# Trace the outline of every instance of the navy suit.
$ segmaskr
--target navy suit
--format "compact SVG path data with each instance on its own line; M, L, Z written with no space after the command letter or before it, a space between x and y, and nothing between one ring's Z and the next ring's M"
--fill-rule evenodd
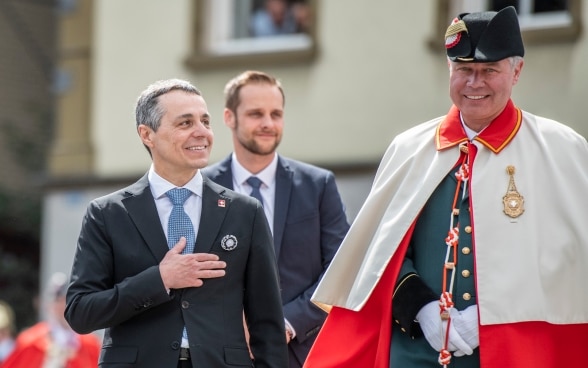
M326 317L325 313L313 304L310 299L319 281L332 259L349 228L333 173L327 170L308 164L278 156L276 179L274 215L273 224L274 245L277 260L284 316L296 331L296 338L289 343L290 367L301 367ZM234 188L231 167L232 155L222 161L202 170L203 175L228 188Z
M85 333L105 328L104 341L99 365L105 368L139 367L146 368L174 367L178 365L180 342L184 325L188 333L193 367L252 367L281 368L287 366L287 356L275 258L270 231L260 203L249 197L235 193L204 178L201 218L194 251L217 254L226 264L226 276L204 280L204 286L166 291L159 272L159 264L169 249L146 175L135 184L91 202L83 222L72 270L72 280L68 290L65 317L76 332ZM251 325L251 349L256 355L255 366L251 361L246 342L242 319L244 310ZM232 250L224 250L222 238L233 235L238 245Z

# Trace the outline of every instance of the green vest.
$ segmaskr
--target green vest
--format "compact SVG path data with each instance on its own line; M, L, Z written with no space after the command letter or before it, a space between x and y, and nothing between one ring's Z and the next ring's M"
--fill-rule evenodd
M421 278L436 294L441 295L442 287L443 266L447 250L447 246L445 242L450 226L450 218L457 182L454 170L441 182L427 202L417 220L413 235L403 264L399 274L400 278L410 272L418 274ZM453 227L459 224L459 232L458 253L455 278L453 290L453 301L457 310L462 310L471 305L476 304L476 298L474 268L474 254L473 250L469 198L467 194L462 198L461 187L457 204L459 215L454 217ZM437 368L441 367L438 361L439 353L430 346L424 336L412 338L397 325L393 323L390 362L390 368ZM479 349L475 349L473 354L469 356L451 358L450 368L476 368L480 366L479 359Z

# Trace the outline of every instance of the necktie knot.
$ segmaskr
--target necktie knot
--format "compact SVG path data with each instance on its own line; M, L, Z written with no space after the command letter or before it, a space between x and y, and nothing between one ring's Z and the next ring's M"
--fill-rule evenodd
M257 199L263 204L263 200L261 195L260 188L262 181L258 178L254 176L250 176L246 181L252 188L250 195L251 196Z
M183 205L187 199L192 193L189 189L183 188L175 188L166 192L166 194L170 199L172 202L174 206L183 206Z
M258 178L254 176L252 176L247 179L247 183L254 189L258 189L261 187L262 181Z

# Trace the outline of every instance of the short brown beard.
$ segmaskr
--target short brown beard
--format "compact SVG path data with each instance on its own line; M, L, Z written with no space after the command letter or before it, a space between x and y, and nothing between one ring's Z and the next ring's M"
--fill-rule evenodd
M269 150L265 150L260 147L253 139L247 141L239 139L239 135L237 133L237 139L242 146L247 150L252 153L258 155L269 155L273 154L279 145L281 141L279 138L275 143ZM235 131L238 131L239 122L237 117L235 113Z

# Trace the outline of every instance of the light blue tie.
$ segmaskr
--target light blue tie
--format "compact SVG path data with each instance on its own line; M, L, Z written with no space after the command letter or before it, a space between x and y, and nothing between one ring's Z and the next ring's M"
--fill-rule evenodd
M252 176L247 179L247 182L252 188L250 195L251 196L259 200L263 206L263 200L260 191L260 187L262 183L262 181L258 178L254 176Z
M182 236L186 238L187 242L182 254L188 254L193 253L195 242L195 233L193 225L189 217L184 210L184 203L192 193L189 189L183 188L174 188L165 193L172 200L173 206L168 223L168 245L170 249L177 243Z
M185 188L174 188L165 193L169 197L173 204L172 212L171 212L168 223L168 245L170 249L179 241L180 237L184 236L187 241L186 246L182 253L187 254L193 253L195 244L195 233L192 222L186 213L183 205L192 192ZM188 338L186 327L184 327L182 337L187 340Z

